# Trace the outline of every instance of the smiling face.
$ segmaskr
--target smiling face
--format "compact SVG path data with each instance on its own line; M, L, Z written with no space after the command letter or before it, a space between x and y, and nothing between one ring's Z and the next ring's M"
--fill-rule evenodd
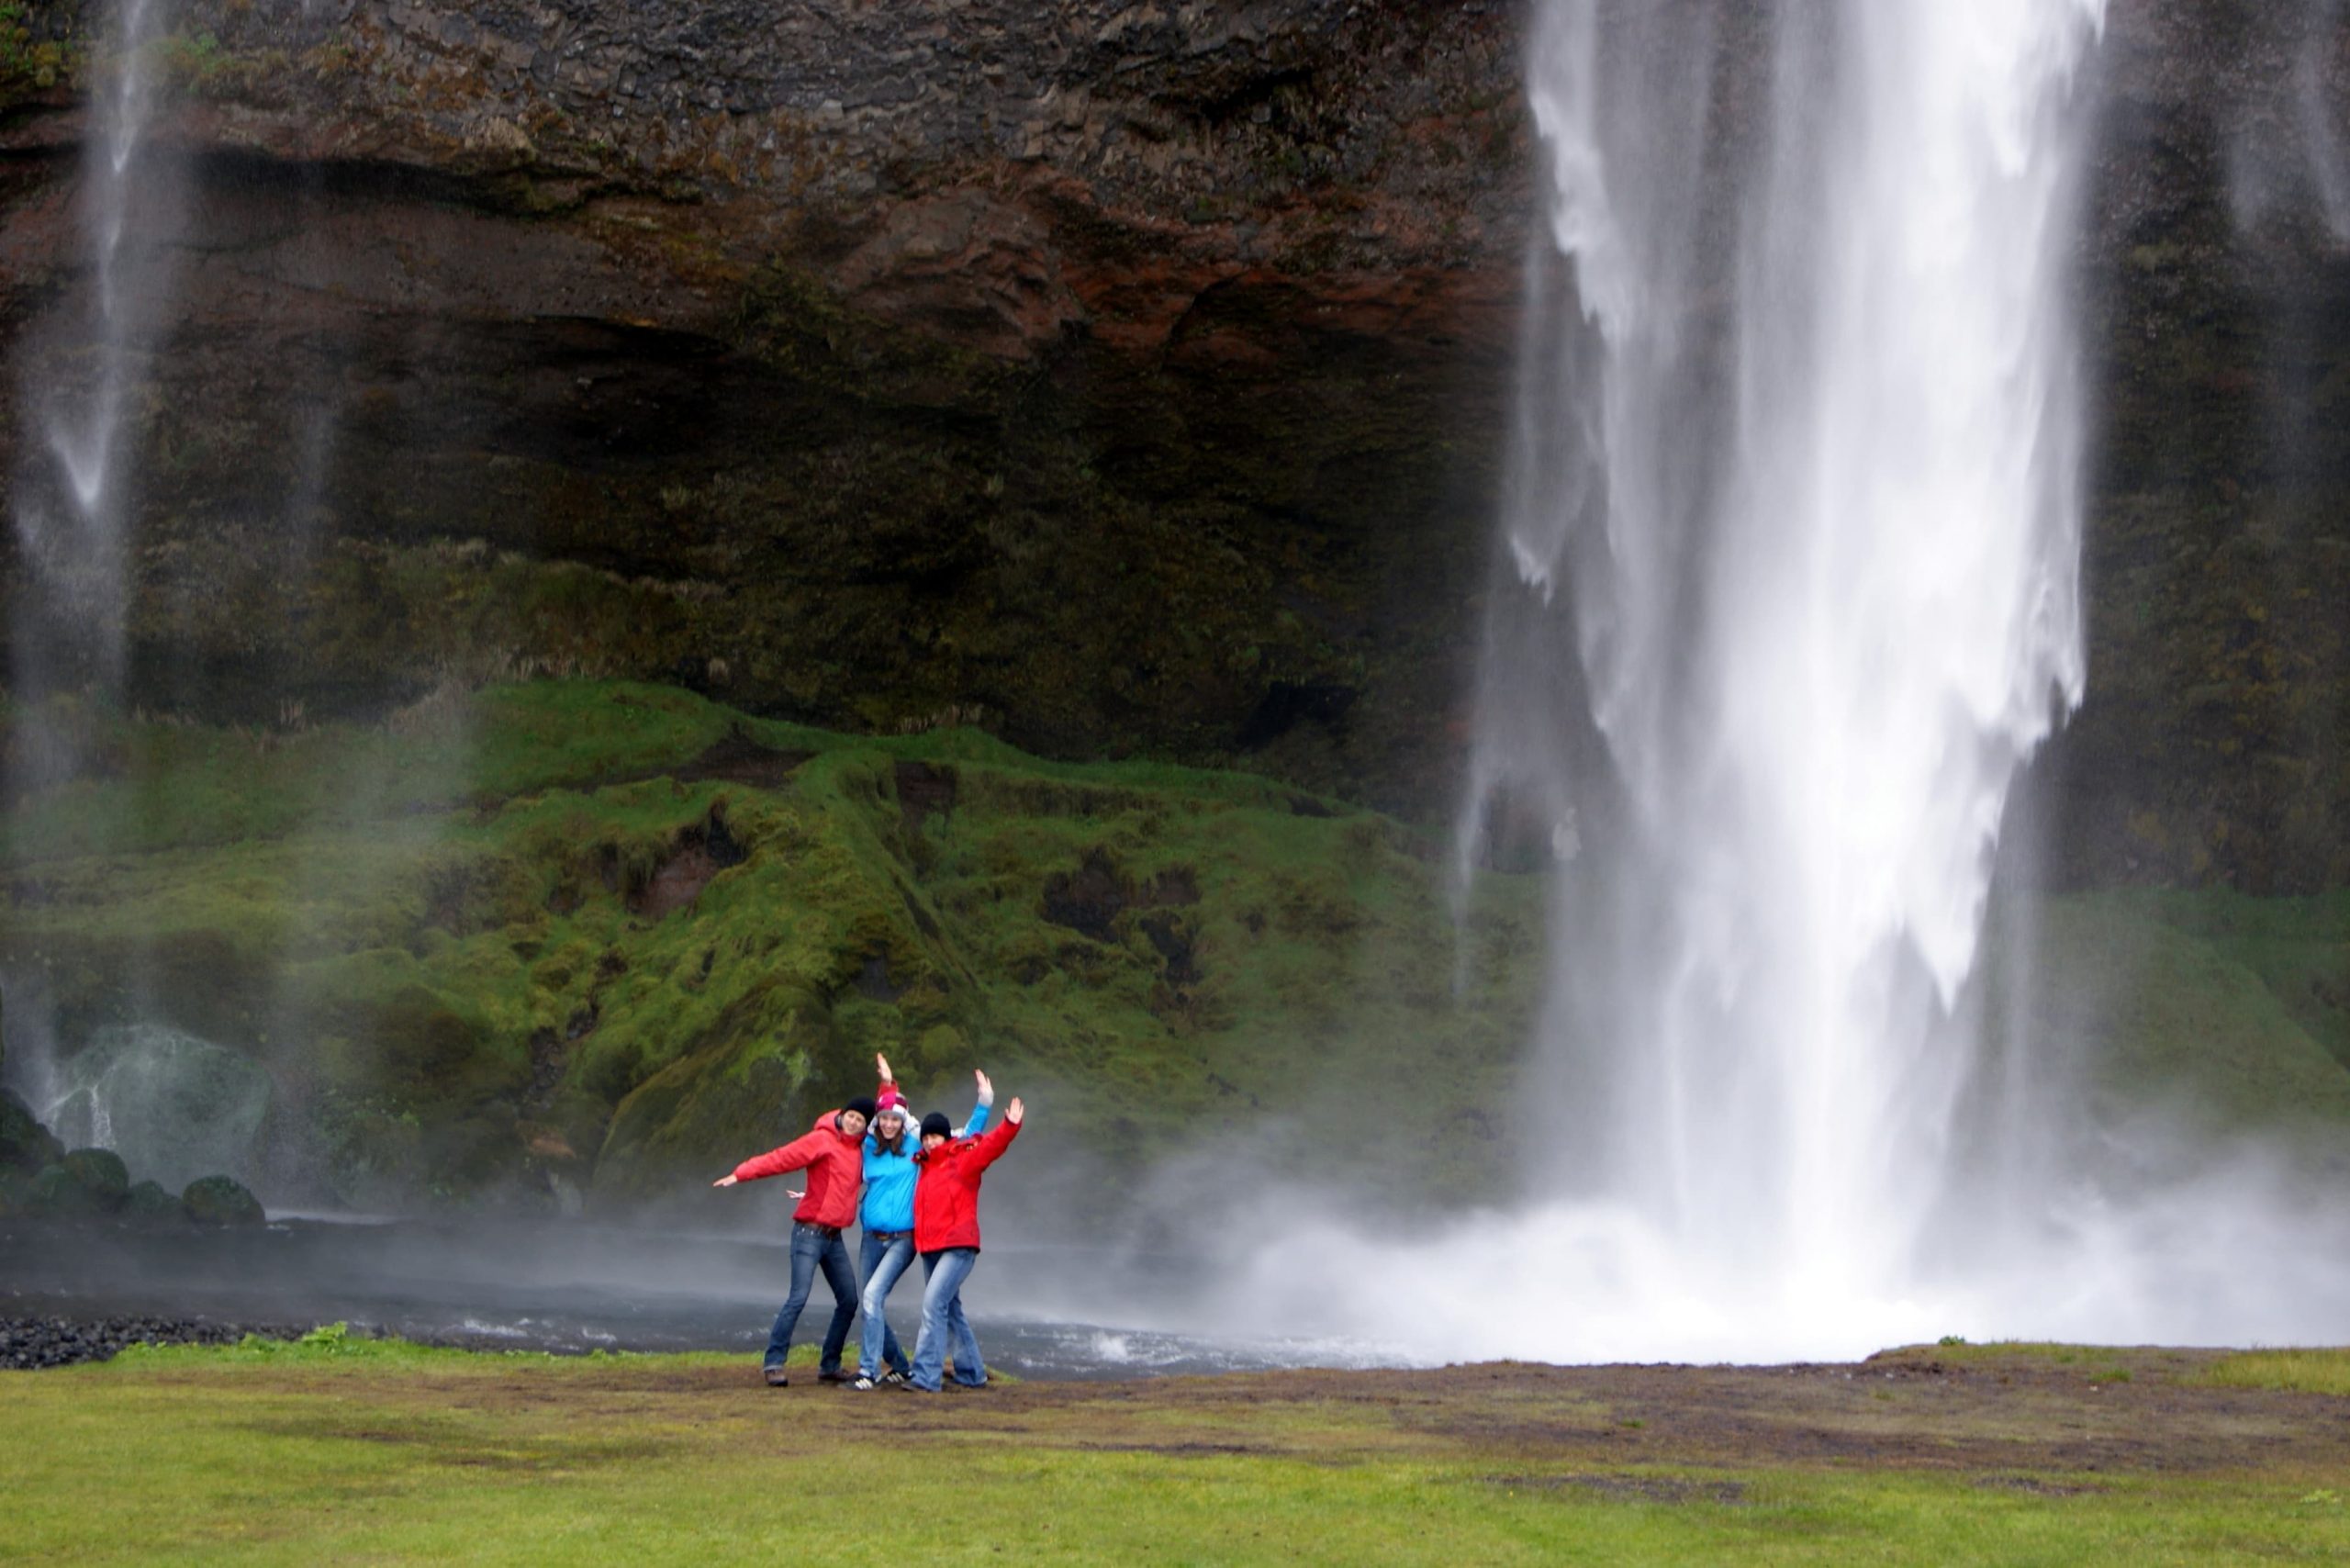
M867 1126L867 1118L862 1113L855 1111L845 1111L839 1114L837 1123L844 1134L851 1137L862 1137Z
M899 1137L904 1129L905 1124L903 1111L899 1107L894 1105L878 1112L873 1125L875 1135L882 1140L893 1140Z
M926 1153L944 1146L950 1141L946 1135L934 1134L925 1134L922 1138L922 1147Z

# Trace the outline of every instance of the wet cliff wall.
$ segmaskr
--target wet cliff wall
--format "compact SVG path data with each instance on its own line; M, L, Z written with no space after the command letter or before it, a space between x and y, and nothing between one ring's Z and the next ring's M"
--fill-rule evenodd
M1517 90L1516 7L1478 3L970 4L408 5L200 0L184 6L162 62L175 91L159 141L187 171L185 209L150 215L140 263L169 283L176 326L145 382L133 672L142 703L263 723L384 710L446 680L544 672L659 678L765 713L882 733L961 717L1054 756L1143 755L1250 767L1419 816L1449 808L1507 409L1516 295L1537 153ZM2103 454L2089 522L2093 697L2050 761L2060 877L2294 888L2350 880L2343 426L2345 246L2327 218L2323 128L2341 123L2344 28L2333 12L2218 0L2114 0L2083 255ZM72 207L92 56L82 7L31 6L5 68L12 105L0 127L0 308L17 338L12 398L87 358L39 327L80 286ZM1729 29L1730 77L1768 47L1755 17Z

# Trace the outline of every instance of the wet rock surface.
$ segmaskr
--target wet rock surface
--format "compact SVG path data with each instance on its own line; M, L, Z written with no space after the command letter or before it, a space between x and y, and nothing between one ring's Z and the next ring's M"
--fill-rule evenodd
M1290 0L1236 6L927 0L888 6L196 0L184 9L163 140L188 160L190 230L137 263L168 266L175 345L140 399L155 412L140 534L131 669L140 702L249 723L284 711L377 715L441 678L545 671L672 680L764 712L884 733L970 715L1031 751L1242 764L1315 790L1419 814L1451 805L1503 457L1536 146L1519 90L1519 11L1494 4ZM2246 0L2153 0L2110 8L2079 263L2102 447L2087 537L2091 699L2046 770L2059 799L2044 837L2066 882L2209 882L2301 890L2350 879L2350 645L2343 627L2350 280L2309 101L2341 121L2349 17ZM66 85L16 87L0 136L0 332L20 348L3 401L42 379L21 348L80 286L74 154L87 120ZM1724 103L1751 96L1762 5L1724 6ZM88 6L33 6L39 39L72 39ZM0 466L28 425L0 407ZM13 535L0 535L0 588L21 574Z
M43 1370L108 1360L133 1345L231 1345L250 1335L274 1339L297 1339L307 1329L283 1325L254 1325L222 1323L198 1318L132 1316L0 1316L0 1369L21 1371Z

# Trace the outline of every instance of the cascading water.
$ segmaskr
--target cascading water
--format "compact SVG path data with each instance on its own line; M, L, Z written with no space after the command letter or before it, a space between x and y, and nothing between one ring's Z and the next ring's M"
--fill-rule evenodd
M122 0L109 39L110 81L93 99L94 131L86 140L81 201L90 258L84 319L77 328L55 321L25 401L50 463L28 474L15 500L16 526L40 599L17 616L13 685L20 699L37 701L69 684L86 685L104 698L118 692L123 672L127 599L125 532L129 502L124 451L140 366L160 325L162 285L155 254L133 254L134 229L151 241L172 204L159 187L145 136L157 100L151 46L163 28L161 0ZM19 746L18 756L54 767L70 767L73 758L44 756L62 743L53 734Z
M106 32L77 197L88 256L84 280L36 330L22 353L22 405L28 428L11 509L27 573L10 616L9 731L5 755L9 795L50 787L79 776L88 765L93 715L120 704L125 673L132 463L144 365L163 330L170 274L168 245L181 213L177 180L147 135L159 100L152 48L167 25L163 0L120 0ZM28 1016L27 1000L39 1000L41 987L9 983L10 1076L39 1092L56 1073L56 1043L47 1015Z
M1537 1065L1511 1130L1524 1183L1514 1209L1456 1218L1427 1240L1383 1239L1284 1194L1281 1240L1238 1274L1233 1320L1358 1337L1413 1358L1755 1359L1853 1355L1947 1333L2183 1340L2337 1335L2350 1319L2350 1288L2307 1238L2340 1230L2249 1158L2149 1156L2162 1181L2118 1196L2095 1173L2107 1150L2071 1120L2077 1101L1975 977L2008 800L2020 767L2085 691L2078 565L2083 419L2068 263L2103 0L1548 0L1537 12L1528 76L1550 182L1531 252L1516 437L1487 641L1461 864L1547 846L1553 868L1550 966Z
M1694 1253L1820 1302L1888 1294L1910 1279L1924 1224L1944 1197L1952 1121L1970 1056L1938 1036L1972 968L2005 801L2015 770L2083 689L2076 594L2078 424L2065 260L2084 64L2101 21L2098 0L1783 6L1768 106L1725 110L1715 61L1748 13L1562 0L1545 10L1532 52L1531 99L1554 174L1547 239L1572 274L1572 299L1548 293L1529 337L1521 464L1504 526L1525 599L1495 630L1479 779L1607 823L1563 872L1551 1043L1573 1066L1543 1098L1572 1098L1563 1129L1600 1157L1572 1188L1617 1201ZM1719 115L1744 111L1768 125L1752 164L1731 161ZM1705 213L1744 194L1734 232L1708 235ZM1570 724L1529 727L1522 714L1566 702Z

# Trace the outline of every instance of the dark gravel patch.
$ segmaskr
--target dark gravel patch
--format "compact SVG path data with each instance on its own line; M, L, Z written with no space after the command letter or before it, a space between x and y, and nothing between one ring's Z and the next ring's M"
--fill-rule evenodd
M237 1343L250 1333L267 1338L298 1338L308 1328L278 1325L224 1324L202 1319L148 1316L112 1316L98 1318L29 1316L0 1318L0 1370L34 1371L108 1360L130 1346L144 1343L169 1345L225 1345Z

